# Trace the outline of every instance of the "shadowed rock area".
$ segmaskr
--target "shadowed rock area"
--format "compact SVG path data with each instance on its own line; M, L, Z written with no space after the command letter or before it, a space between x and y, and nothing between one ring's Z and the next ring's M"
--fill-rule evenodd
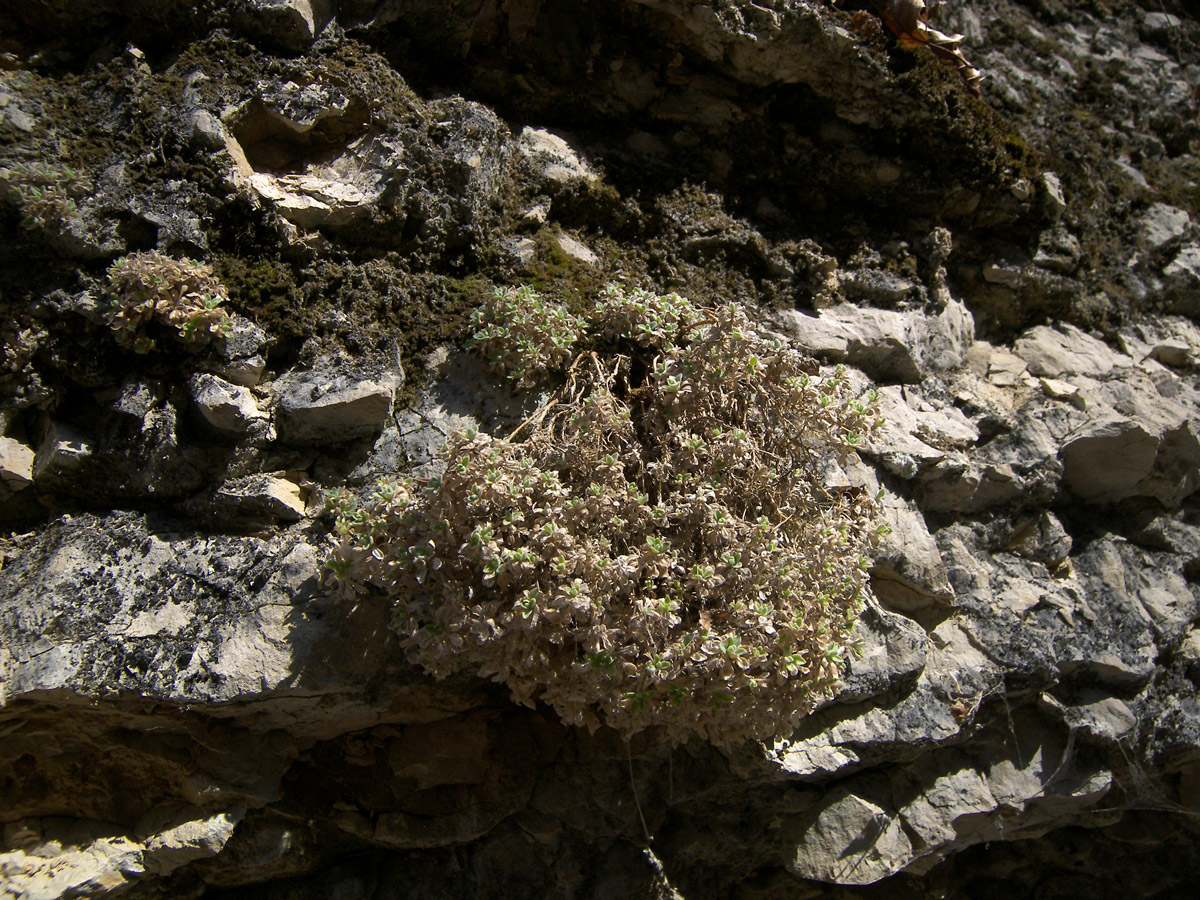
M23 900L90 897L303 900L310 898L675 898L679 900L1193 897L1200 859L1200 19L1178 0L955 0L935 20L985 76L977 97L952 65L893 37L868 2L807 0L210 0L204 3L59 0L0 8L0 898ZM879 497L888 531L873 552L870 598L839 690L786 737L729 748L564 726L551 708L515 706L502 686L466 675L437 681L407 661L382 599L337 597L329 570L332 488L366 494L380 475L437 476L442 441L462 426L507 435L547 398L499 377L471 347L470 313L497 287L526 284L578 312L614 282L716 305L732 301L820 364L876 386L887 423L844 472ZM113 263L151 250L188 263L203 291L153 282L143 298L114 294Z

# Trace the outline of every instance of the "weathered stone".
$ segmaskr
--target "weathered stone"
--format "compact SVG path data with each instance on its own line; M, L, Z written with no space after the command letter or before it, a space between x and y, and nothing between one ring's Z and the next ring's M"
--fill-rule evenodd
M1061 219L1068 207L1061 180L1055 172L1044 172L1039 179L1039 185L1043 209L1050 220L1056 223Z
M33 450L18 441L8 437L0 437L0 484L9 491L20 491L32 482L35 456Z
M301 487L289 479L272 476L256 475L225 483L217 489L212 501L218 513L232 520L258 520L292 522L297 521L304 516L307 506Z
M0 573L0 623L9 657L0 686L5 703L61 689L79 697L98 696L114 689L178 706L261 699L266 691L290 696L279 705L246 706L246 743L261 747L262 734L275 731L281 746L301 731L311 741L389 721L429 721L478 703L478 699L454 700L458 689L447 685L444 700L402 699L415 687L408 667L391 651L383 608L364 609L358 627L304 606L320 592L325 550L284 532L267 537L201 536L151 532L141 516L119 515L104 520L86 515L56 523L33 551L10 558ZM273 794L289 760L246 752L240 725L230 733L228 746L211 748L232 758L203 767L244 782L240 797L261 781L264 795ZM389 670L387 714L366 699L367 683L380 676L380 665ZM69 632L45 634L39 623L72 610L79 614ZM102 741L104 729L120 725L101 712L87 731L88 740ZM64 777L62 791L97 797L107 790L98 782L84 788ZM0 761L19 758L27 743L10 739L0 747ZM327 695L339 697L336 725L328 716ZM188 733L201 719L174 721L170 728ZM55 798L34 797L31 815ZM77 598L85 588L93 602L81 610ZM150 795L165 789L156 781L145 786ZM126 803L120 794L108 796L104 803ZM122 817L110 811L99 817L113 821ZM359 650L336 647L347 640Z
M937 603L944 604L952 600L953 594L940 553L917 506L886 490L882 492L883 523L889 530L879 538L871 571L873 589L880 602L890 609L905 613L911 613Z
M1093 738L1104 742L1115 743L1125 739L1135 730L1138 724L1138 718L1128 703L1114 697L1102 697L1093 702L1062 708L1064 719L1071 728L1080 729Z
M1018 356L1001 348L994 348L987 359L986 377L988 381L1000 387L1012 387L1020 382L1027 369L1027 363Z
M14 897L38 900L45 898L101 896L123 890L144 878L167 875L187 863L213 856L221 851L246 810L240 809L185 821L148 835L103 834L105 829L98 825L93 828L97 835L89 838L77 833L57 834L54 819L40 837L43 843L28 849L0 854L0 865L5 873L6 889Z
M20 889L50 896L479 897L842 900L852 896L1187 897L1200 872L1200 725L1197 578L1197 331L1200 285L1188 184L1195 182L1195 23L1178 3L1169 15L1127 1L942 4L942 29L964 33L963 54L987 73L980 104L928 53L911 69L871 35L873 16L807 0L552 2L548 0L341 0L335 5L295 0L100 0L9 5L1 14L0 170L44 177L37 165L80 167L90 186L27 227L29 194L4 175L0 340L0 432L22 442L76 428L88 454L33 471L33 487L0 498L9 531L0 536L0 867ZM189 388L215 375L226 398L245 399L268 367L267 336L240 316L198 356L123 354L111 340L103 268L132 250L154 248L211 262L230 290L227 306L273 330L272 385L254 395L283 422L283 397L301 381L347 394L368 383L396 390L398 363L458 341L477 292L527 277L577 310L602 279L780 314L819 358L880 379L887 430L835 475L881 490L886 533L870 560L876 597L855 627L864 655L848 658L841 688L773 747L666 746L653 729L630 738L561 725L550 709L516 710L495 687L468 677L436 683L408 665L388 625L394 599L337 596L325 568L330 522L299 504L338 484L364 494L378 475L436 476L442 439L465 424L508 435L554 393L514 392L468 347L433 353L409 403L344 443L338 434L272 441L246 406L212 406L252 425L216 441ZM553 244L543 261L532 251L559 232L587 242L597 258L578 264ZM420 96L430 84L502 104L521 136L478 102ZM525 124L571 121L570 143ZM614 387L636 399L641 372L625 370ZM1053 160L1058 174L1028 171L1036 158ZM968 307L993 345L974 341ZM1105 344L1074 328L1105 328Z
M1098 377L1107 375L1118 367L1130 365L1132 361L1113 351L1104 343L1069 325L1055 329L1039 325L1018 339L1014 347L1014 353L1026 361L1030 372L1035 375L1055 378L1065 375L1080 374Z
M34 129L35 123L34 119L20 107L17 96L5 90L0 90L0 125L8 122L14 127L25 132L30 132Z
M305 175L273 176L257 173L250 178L250 184L259 197L273 205L283 218L307 229L321 226L340 227L370 216L369 201L374 199L352 184L320 177Z
M1182 423L1176 428L1157 433L1151 426L1111 415L1077 429L1067 436L1060 455L1063 463L1063 482L1074 494L1087 501L1104 503L1140 495L1156 497L1169 508L1175 507L1200 484L1200 443L1191 423Z
M1164 365L1179 368L1187 367L1191 362L1192 348L1190 344L1181 340L1167 340L1155 344L1150 350L1148 356Z
M949 455L974 443L979 438L979 432L960 412L952 407L933 403L916 387L885 386L879 390L879 412L887 426L874 435L864 448L864 452L881 463L889 472L907 480L934 471Z
M839 286L843 294L852 301L863 301L878 306L889 308L909 300L919 303L923 299L924 289L914 281L902 278L882 270L865 268L838 272Z
M215 367L217 374L234 384L249 387L258 384L267 363L263 355L270 339L260 327L240 316L233 316L230 328L217 337L214 348L220 360Z
M803 838L788 866L789 871L801 877L842 884L870 884L904 867L913 857L913 845L897 817L894 809L857 795L844 788L838 788L823 802L814 822L804 831Z
M265 42L292 52L301 52L311 45L316 36L332 18L335 4L330 0L247 0L242 9L241 19L245 28L257 37Z
M594 182L599 178L592 169L563 138L546 130L526 126L522 130L515 143L516 151L536 173L535 178L543 184L562 186L578 182Z
M1078 386L1069 382L1057 379L1042 377L1039 381L1043 390L1047 397L1057 400L1064 400L1081 409L1086 409L1086 400L1081 393Z
M779 315L781 328L800 350L830 362L837 363L846 361L849 341L843 328L837 323L827 318L805 314L797 310L782 310Z
M1172 310L1185 315L1194 316L1200 309L1200 245L1188 244L1181 248L1174 258L1163 270L1166 293L1170 300Z
M92 455L93 439L66 423L52 422L37 452L33 470L35 479L66 474L79 468L82 463Z
M986 282L1012 288L1020 287L1023 279L1020 267L1011 265L997 264L985 264L982 269L982 276Z
M231 383L211 374L201 373L193 376L191 380L192 401L203 419L216 430L232 435L243 435L255 422L265 420L267 415L260 411L254 398L248 389Z
M993 840L1000 834L1032 836L1045 832L1055 817L1083 813L1103 799L1112 785L1112 773L1085 760L1072 759L1063 733L1025 717L1022 731L1039 749L1034 759L1000 752L1001 759L973 759L956 748L933 752L903 773L887 779L872 773L845 780L837 789L826 794L813 812L802 814L801 838L788 869L806 877L843 884L870 884L902 869L914 873L926 872L949 850Z
M522 238L518 239L506 239L502 244L502 250L507 254L513 265L522 270L527 270L533 265L537 254L535 241L530 238Z
M561 251L572 259L591 265L597 264L599 260L598 256L584 244L566 234L558 234L554 240Z
M1034 265L1064 275L1071 275L1078 267L1082 251L1078 238L1061 227L1056 227L1043 232L1039 238L1038 247L1032 261Z
M793 311L781 312L780 325L802 349L825 356L832 362L845 361L860 368L874 379L886 383L916 383L929 374L957 366L973 340L973 321L969 312L957 301L953 301L937 316L928 316L918 311L904 312L839 305L821 310L816 318Z
M1140 225L1142 239L1149 248L1156 249L1184 233L1191 221L1188 213L1184 210L1162 203L1156 203L1151 205L1142 218Z
M1026 558L1041 562L1053 573L1058 572L1068 559L1073 542L1071 537L1058 518L1051 512L1043 512L1034 517L1016 523L1011 534L1005 542L1005 548Z
M162 401L163 390L160 382L140 379L128 379L122 384L117 397L113 404L113 409L123 415L139 420L143 419L149 411Z
M394 125L382 131L371 127L368 102L362 95L330 82L311 82L302 87L291 80L224 114L229 133L226 149L232 162L229 180L275 210L285 228L322 229L373 244L419 246L442 254L479 238L485 223L494 216L496 199L507 164L507 128L489 109L454 97L432 103L417 125ZM297 235L292 242L303 247L305 240Z
M211 150L221 149L225 145L226 137L224 128L218 117L208 110L204 109L196 109L189 114L189 122L193 139L202 146Z
M376 434L391 414L397 379L386 376L380 380L356 378L351 375L323 376L319 373L301 373L276 382L275 388L279 392L278 409L278 427L281 439L294 443L339 443Z

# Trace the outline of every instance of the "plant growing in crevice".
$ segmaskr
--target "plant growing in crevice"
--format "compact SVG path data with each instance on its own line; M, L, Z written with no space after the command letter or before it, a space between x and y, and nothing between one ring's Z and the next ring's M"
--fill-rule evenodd
M120 344L141 354L156 348L155 330L164 331L191 349L200 349L214 336L225 333L231 325L230 315L220 306L227 300L227 292L208 265L189 259L174 259L155 250L131 254L116 261L108 269L106 290L110 300L107 318Z
M444 475L424 483L405 478L382 481L364 503L343 492L337 502L338 544L328 564L347 593L381 592L393 603L393 623L411 659L439 677L466 670L504 682L519 703L547 702L569 723L613 726L627 734L655 724L677 742L696 734L721 745L784 733L834 687L868 588L865 555L874 535L877 504L862 489L825 484L829 462L849 454L878 426L873 393L856 396L844 371L821 374L815 362L757 328L738 305L702 309L679 297L613 288L593 306L581 353L533 355L542 365L559 366L562 390L507 440L468 430L449 438ZM496 296L497 307L535 316L532 291ZM557 315L543 302L536 316ZM478 338L486 353L494 337ZM531 326L536 335L554 325Z
M51 232L60 232L67 221L79 214L76 201L90 189L90 180L78 170L68 166L38 162L17 164L0 172L0 184L6 188L9 199L20 208L23 228Z

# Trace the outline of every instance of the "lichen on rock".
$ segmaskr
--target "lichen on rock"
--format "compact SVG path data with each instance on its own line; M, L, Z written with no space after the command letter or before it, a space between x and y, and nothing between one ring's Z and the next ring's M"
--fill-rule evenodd
M941 5L938 28L985 77L975 92L945 60L888 33L863 0L525 0L449 3L439 0L102 0L0 5L0 870L26 895L299 899L319 896L749 900L891 896L1190 897L1200 876L1200 556L1199 497L1200 23L1182 0L985 0ZM865 434L843 461L847 407L874 385L888 429ZM113 284L117 261L140 261L165 281ZM332 559L361 593L339 599L328 579ZM810 378L803 390L773 384L767 364ZM322 497L342 495L345 535ZM864 556L872 509L884 528Z

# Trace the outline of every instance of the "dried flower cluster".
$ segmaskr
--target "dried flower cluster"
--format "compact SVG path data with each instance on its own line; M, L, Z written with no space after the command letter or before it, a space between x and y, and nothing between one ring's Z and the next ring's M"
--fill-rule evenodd
M114 262L107 272L108 290L112 302L107 316L119 343L139 353L146 353L156 347L154 332L165 327L176 339L194 348L202 347L212 336L224 333L230 325L230 317L220 306L226 299L226 290L213 274L210 267L190 259L175 259L155 251L133 253Z
M89 180L78 170L65 166L37 162L20 164L0 172L0 183L6 187L10 199L19 206L23 216L22 226L30 230L59 231L67 220L77 214L76 200L90 188Z
M469 669L507 684L518 702L546 701L569 723L612 726L628 733L657 724L676 742L697 734L720 745L785 733L834 685L868 588L864 555L874 536L875 501L859 489L826 487L820 474L830 459L851 453L877 425L873 394L856 398L841 371L822 377L815 362L757 330L738 305L704 310L679 297L610 288L589 317L589 349L570 361L558 399L539 411L522 443L470 431L450 438L444 475L423 485L410 479L382 481L365 505L344 491L337 495L339 544L328 564L347 591L382 590L394 604L394 623L412 659L438 677ZM527 292L497 297L502 304L537 295Z

